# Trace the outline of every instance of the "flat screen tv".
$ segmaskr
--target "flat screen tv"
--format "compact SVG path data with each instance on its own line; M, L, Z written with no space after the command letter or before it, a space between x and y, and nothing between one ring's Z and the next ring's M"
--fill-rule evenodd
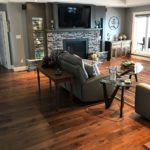
M58 23L60 28L73 28L71 27L78 28L90 28L91 24L91 7L86 5L64 4L59 4L58 7Z

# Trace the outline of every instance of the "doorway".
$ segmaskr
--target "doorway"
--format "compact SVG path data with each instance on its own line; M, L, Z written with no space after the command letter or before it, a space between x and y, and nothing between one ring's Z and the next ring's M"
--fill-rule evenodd
M133 33L134 31L133 36L133 43L132 54L136 54L142 56L146 56L150 57L150 12L146 14L135 14L134 17L134 23L133 30L134 28Z
M10 52L9 46L8 35L8 28L7 24L6 15L4 11L0 11L0 46L1 44L0 49L0 65L8 69L11 69Z

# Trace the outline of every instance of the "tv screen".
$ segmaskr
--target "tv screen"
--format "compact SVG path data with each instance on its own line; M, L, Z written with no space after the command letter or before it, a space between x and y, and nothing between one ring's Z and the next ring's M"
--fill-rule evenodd
M90 6L82 5L63 4L59 4L58 7L58 15L59 27L62 28L77 27L86 28L90 28L91 16L91 8Z

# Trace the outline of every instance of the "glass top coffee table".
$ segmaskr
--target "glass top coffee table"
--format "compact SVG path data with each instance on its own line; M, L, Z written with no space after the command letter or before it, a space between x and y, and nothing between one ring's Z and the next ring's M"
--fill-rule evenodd
M132 84L131 83L129 79L127 80L125 80L121 78L117 78L116 81L110 80L110 77L108 76L106 77L101 80L100 81L101 84L103 84L104 100L105 100L105 108L108 109L111 105L119 89L121 89L121 93L120 104L121 102L120 109L120 117L123 117L123 113L124 101L124 89L127 88L131 87ZM110 84L114 86L115 87L113 92L109 98L108 95L106 85L109 84Z
M125 75L129 75L129 79L133 78L132 77L132 75L134 75L136 80L136 82L138 82L138 78L137 75L142 71L144 67L143 66L140 62L135 62L134 64L134 62L130 65L123 65L123 62L119 67L118 65L117 72L117 76L120 77ZM127 60L126 62L128 62Z

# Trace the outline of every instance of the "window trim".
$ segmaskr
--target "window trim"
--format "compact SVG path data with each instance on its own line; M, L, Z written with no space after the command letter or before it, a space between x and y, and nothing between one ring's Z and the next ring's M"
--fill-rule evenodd
M134 41L135 33L135 23L136 17L140 16L138 17L143 16L147 16L148 17L149 16L150 18L150 11L145 11L143 12L135 12L134 11L133 16L132 20L133 18L132 27L132 33L131 37L132 41L131 52L131 54L137 54L135 50L133 49L135 44L134 42L135 40ZM145 54L141 54L141 56L144 56ZM148 23L149 21L150 20L147 21ZM147 56L147 52L145 52L146 53ZM148 30L148 29L147 28L147 30ZM148 54L149 54L149 53L148 52ZM150 24L150 23L149 23L149 24Z

